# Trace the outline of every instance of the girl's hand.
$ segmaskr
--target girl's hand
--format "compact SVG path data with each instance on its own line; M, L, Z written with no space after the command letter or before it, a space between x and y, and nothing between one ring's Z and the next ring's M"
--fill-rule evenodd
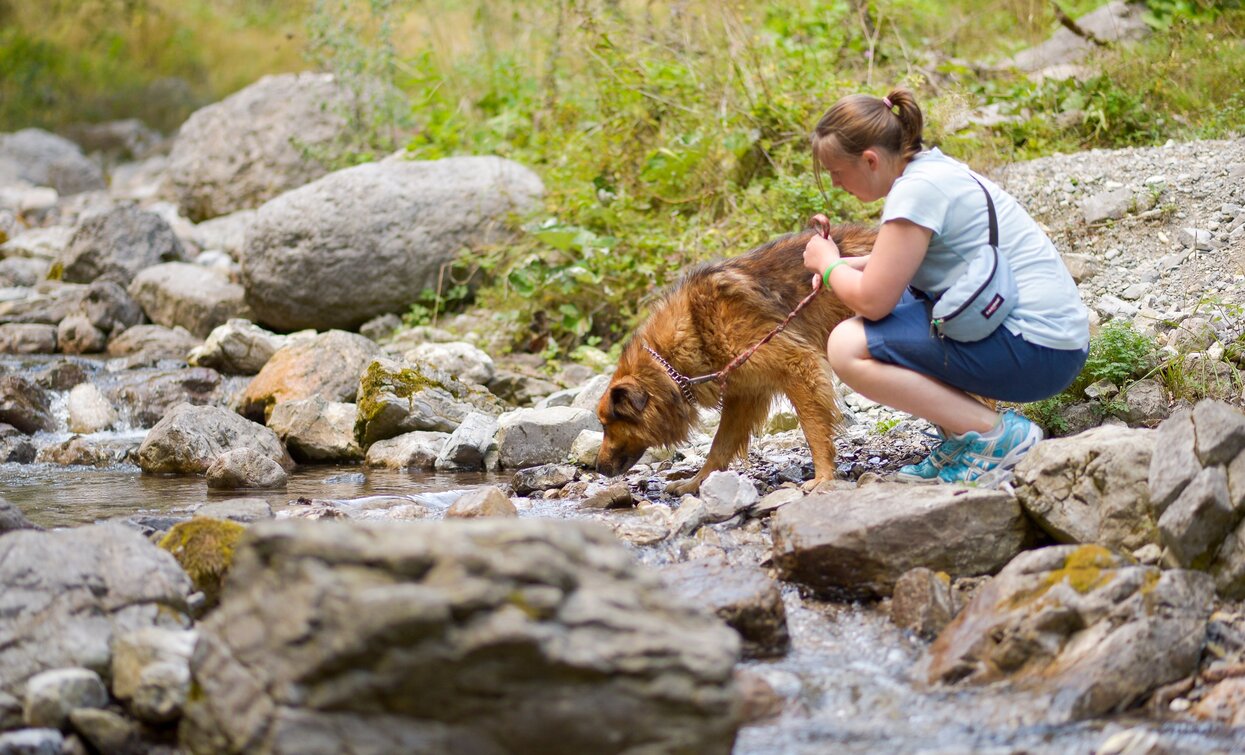
M815 236L807 243L803 256L804 265L807 269L819 276L831 264L840 258L840 252L834 241L820 236Z

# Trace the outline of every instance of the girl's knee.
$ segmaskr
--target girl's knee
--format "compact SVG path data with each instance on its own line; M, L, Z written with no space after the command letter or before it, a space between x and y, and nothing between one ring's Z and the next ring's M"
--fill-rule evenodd
M869 358L866 335L863 322L860 318L856 317L843 321L833 329L828 340L827 349L827 355L832 368L841 375L850 368L851 363L857 360Z

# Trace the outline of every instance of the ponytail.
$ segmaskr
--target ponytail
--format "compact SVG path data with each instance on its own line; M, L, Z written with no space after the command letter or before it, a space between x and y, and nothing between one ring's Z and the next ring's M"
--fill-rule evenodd
M838 100L819 120L811 137L811 144L814 155L815 178L821 187L821 156L835 153L857 156L871 147L881 147L908 160L916 156L922 149L923 116L913 93L905 88L894 88L883 99L867 95L849 95Z

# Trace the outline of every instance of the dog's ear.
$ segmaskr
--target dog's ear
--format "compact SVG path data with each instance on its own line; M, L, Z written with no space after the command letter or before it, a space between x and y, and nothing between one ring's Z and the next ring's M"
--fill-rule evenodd
M633 421L639 421L650 397L639 385L633 382L621 382L610 388L610 413L617 418Z

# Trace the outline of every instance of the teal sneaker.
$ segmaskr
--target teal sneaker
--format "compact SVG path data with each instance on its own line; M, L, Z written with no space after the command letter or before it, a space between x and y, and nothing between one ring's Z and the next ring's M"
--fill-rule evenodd
M963 435L964 445L960 454L954 462L943 467L939 474L939 479L946 483L974 482L987 473L997 469L1010 469L1044 437L1041 428L1024 417L1008 409L1002 416L1003 431L997 438L983 439L979 433L970 432Z
M937 482L941 471L955 460L966 443L965 439L946 435L941 432L934 436L941 441L926 458L917 463L903 466L895 473L895 479L902 482L918 483L927 482Z

